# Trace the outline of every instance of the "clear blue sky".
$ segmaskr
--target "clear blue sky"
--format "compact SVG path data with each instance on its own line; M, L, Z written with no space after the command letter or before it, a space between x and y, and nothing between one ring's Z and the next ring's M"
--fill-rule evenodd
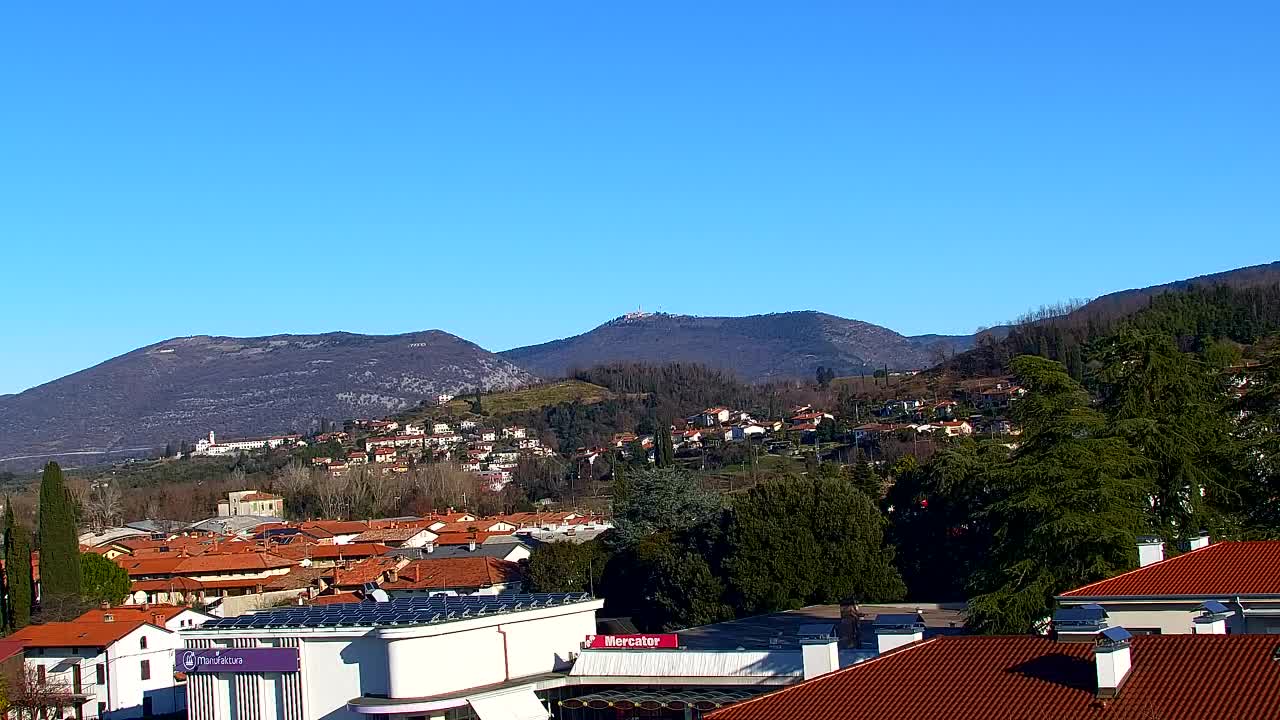
M1280 10L1274 2L940 2L900 3L598 2L146 2L8 3L0 12L0 239L4 285L0 345L0 392L14 392L174 335L444 329L498 350L580 332L636 306L692 314L743 314L811 308L882 324L905 333L962 332L1007 319L1034 305L1280 259Z

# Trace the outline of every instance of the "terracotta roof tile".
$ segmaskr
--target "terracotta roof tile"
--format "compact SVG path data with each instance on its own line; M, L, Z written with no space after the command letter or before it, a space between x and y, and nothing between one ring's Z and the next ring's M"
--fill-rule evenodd
M339 592L331 595L321 595L311 599L307 604L314 605L329 605L334 604L357 603L362 601L360 597L351 592Z
M378 543L352 543L340 545L333 545L304 544L278 547L275 553L283 557L299 560L308 557L314 560L333 560L345 558L352 559L383 555L392 550L389 546Z
M21 642L27 647L105 647L119 640L148 622L138 620L123 622L98 623L70 622L56 622L28 626L10 635L7 639Z
M1244 542L1221 542L1063 593L1063 598L1089 598L1143 596L1189 596L1280 595L1280 541L1248 541Z
M151 604L145 610L140 606L130 606L107 608L97 608L89 610L77 618L74 622L103 623L107 614L112 615L114 622L145 621L160 625L190 608L181 606L161 604Z
M510 532L440 532L434 542L438 545L462 545L467 544L473 540L479 544L489 537L496 535L510 535Z
M1272 658L1280 639L1265 635L1170 635L1134 637L1132 648L1133 668L1118 697L1101 702L1097 697L1092 643L1064 643L1037 636L991 637L941 637L911 645L872 660L710 713L707 720L976 720L1152 720L1259 720L1276 717L1280 702L1280 663Z
M480 588L523 581L523 574L519 564L490 557L463 557L465 558L425 559L412 561L398 571L398 579L393 582L383 582L380 587L390 590L416 590L458 588Z

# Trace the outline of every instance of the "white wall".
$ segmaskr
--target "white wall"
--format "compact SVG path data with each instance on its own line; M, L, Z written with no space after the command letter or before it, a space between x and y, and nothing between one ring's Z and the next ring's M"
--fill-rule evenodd
M91 648L57 648L30 648L24 653L29 667L44 666L50 684L72 689L73 665L79 665L81 672L81 691L91 698L81 706L84 718L98 718L98 702L106 703L106 720L142 717L144 697L151 697L154 713L179 713L185 706L185 689L174 681L173 650L180 645L178 635L153 626L142 626L104 650ZM141 680L141 663L144 659L150 662L150 679ZM97 667L100 663L104 667L106 684L97 684ZM143 636L147 638L147 648L142 650L140 640Z
M343 720L361 717L346 710L346 703L353 698L368 694L386 694L388 690L386 649L384 641L374 638L324 640L308 638L301 643L303 681L309 720ZM415 670L421 674L428 665L419 665Z

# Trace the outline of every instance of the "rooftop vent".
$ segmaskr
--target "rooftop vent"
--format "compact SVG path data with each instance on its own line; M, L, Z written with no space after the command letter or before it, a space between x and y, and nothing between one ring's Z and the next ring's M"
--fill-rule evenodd
M873 622L873 627L877 642L877 651L882 654L897 648L923 639L925 627L922 616L918 613L898 613L880 614L876 616Z
M1220 601L1210 600L1201 604L1197 609L1201 611L1200 615L1193 619L1192 629L1194 634L1204 634L1223 635L1227 634L1227 621L1235 613Z
M1139 566L1144 567L1164 560L1164 544L1158 537L1150 536L1137 537L1137 544L1139 559Z
M1064 608L1055 612L1052 619L1053 630L1058 640L1069 642L1087 642L1094 641L1097 635L1107 628L1107 612L1100 605L1090 604L1085 606Z

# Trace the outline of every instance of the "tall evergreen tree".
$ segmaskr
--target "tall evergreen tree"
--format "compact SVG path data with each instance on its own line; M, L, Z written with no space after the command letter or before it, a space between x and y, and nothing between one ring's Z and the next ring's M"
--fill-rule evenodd
M42 594L54 599L77 596L81 590L80 576L81 572L79 547L77 537L74 503L64 483L62 471L56 463L50 462L45 467L42 475L39 513L40 517L41 585Z
M1144 459L1122 439L1107 434L1106 417L1089 405L1089 397L1060 364L1040 357L1025 356L1014 359L1012 369L1027 393L1015 407L1014 416L1024 427L1021 443L1010 461L992 470L991 484L999 494L980 516L991 532L992 544L986 563L972 577L968 624L980 632L1014 634L1026 632L1051 613L1055 595L1076 586L1095 581L1132 566L1136 536L1148 527L1145 511L1150 484L1145 481Z
M5 574L8 593L6 624L9 629L16 629L24 627L29 624L33 599L33 585L30 536L26 529L17 524L13 514L11 502L6 500L4 527Z
M659 468L666 468L674 466L674 449L669 424L660 422L656 423L655 434L655 465Z
M1122 437L1147 459L1146 468L1153 485L1152 499L1157 529L1169 540L1185 539L1204 529L1222 530L1222 511L1237 506L1238 485L1229 471L1233 464L1228 455L1231 431L1216 373L1193 355L1179 351L1169 336L1123 332L1108 341L1101 355L1103 365L1097 376L1104 411L1108 414L1113 433Z

